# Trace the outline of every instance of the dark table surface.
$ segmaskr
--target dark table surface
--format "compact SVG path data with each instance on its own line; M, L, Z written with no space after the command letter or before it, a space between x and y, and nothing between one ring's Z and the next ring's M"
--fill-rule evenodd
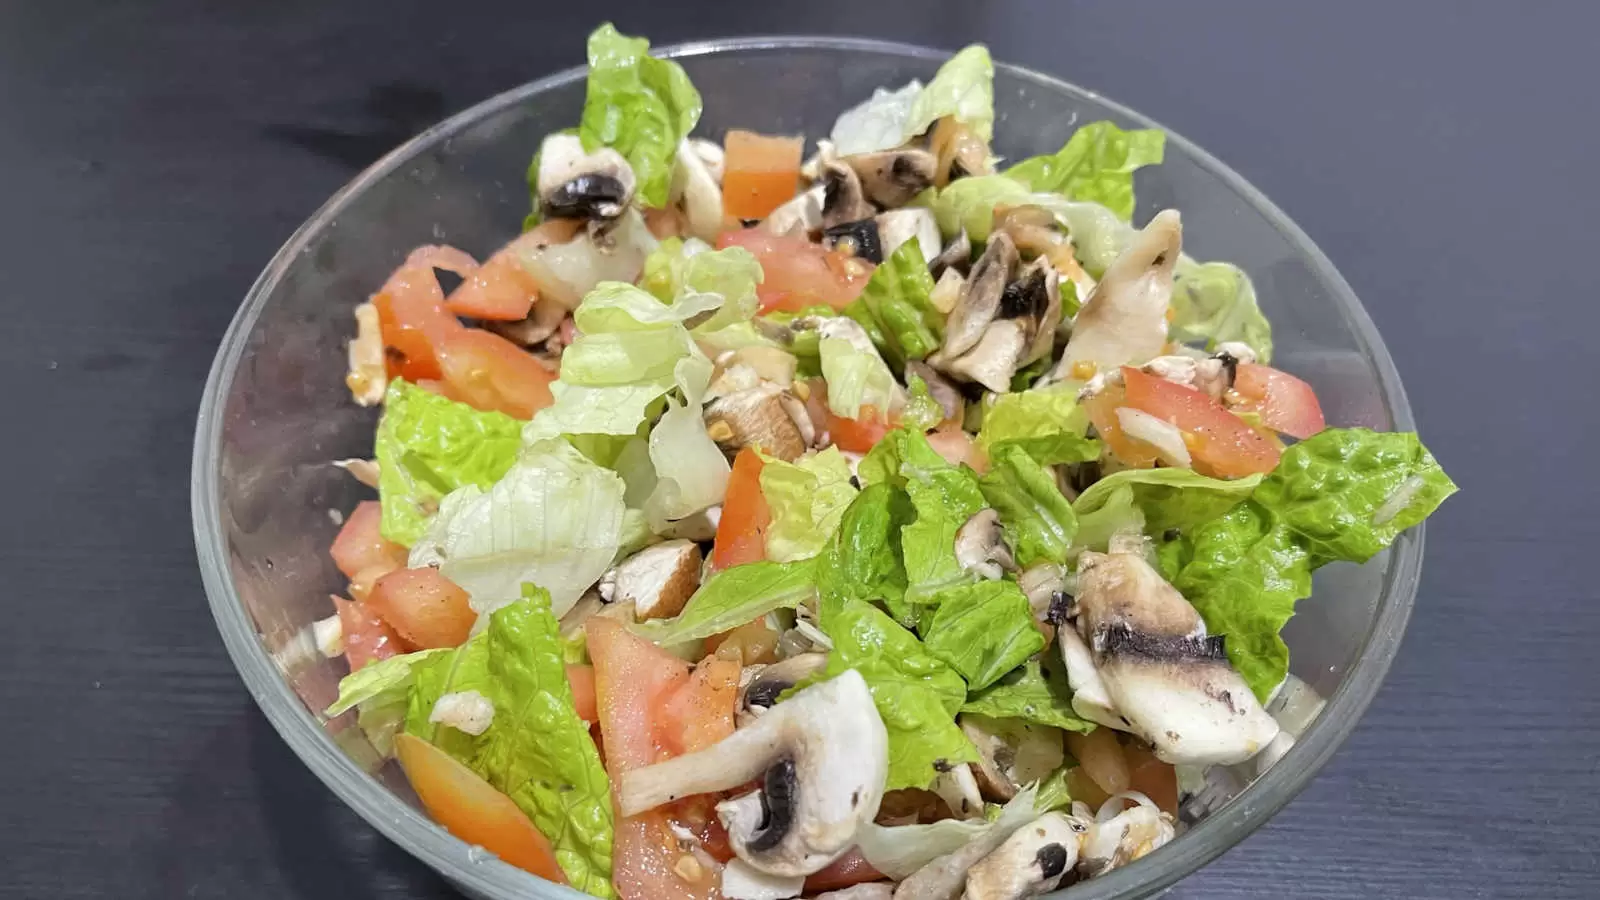
M0 641L0 895L22 897L383 898L448 896L444 882L371 830L311 777L258 713L224 653L203 599L190 533L187 476L197 397L218 340L252 278L297 224L366 163L430 123L504 89L575 62L600 9L474 2L75 3L0 3L0 267L5 283L0 341L0 466L12 497L0 519L0 580L7 610ZM1409 635L1385 686L1353 737L1304 794L1254 836L1179 887L1176 897L1597 897L1600 884L1600 590L1594 582L1597 411L1596 166L1600 8L1582 3L894 3L612 3L608 17L661 43L732 33L854 32L946 47L984 40L997 56L1068 78L1145 111L1219 155L1272 197L1328 252L1364 300L1399 365L1426 440L1464 489L1430 523L1426 569Z

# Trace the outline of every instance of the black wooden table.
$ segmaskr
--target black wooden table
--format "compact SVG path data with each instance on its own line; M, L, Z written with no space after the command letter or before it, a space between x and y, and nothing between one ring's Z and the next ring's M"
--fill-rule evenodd
M0 467L8 501L0 510L0 717L0 895L35 898L383 898L448 896L447 885L352 815L303 769L254 707L224 654L200 590L187 510L189 450L200 388L218 340L252 278L297 224L366 163L425 126L494 93L581 60L583 37L603 14L661 44L722 34L826 32L880 36L946 47L984 40L999 57L1063 76L1143 110L1219 155L1272 197L1324 247L1363 298L1399 365L1426 439L1464 490L1430 523L1425 577L1403 653L1358 731L1311 787L1266 827L1175 891L1181 898L1600 897L1600 620L1596 349L1600 318L1596 236L1600 8L1577 2L1103 3L901 2L716 4L705 0L565 5L468 2L76 3L0 3Z

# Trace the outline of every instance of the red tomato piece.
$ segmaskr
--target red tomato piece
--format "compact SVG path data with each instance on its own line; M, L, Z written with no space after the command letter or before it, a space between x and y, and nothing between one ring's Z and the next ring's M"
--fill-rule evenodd
M1313 388L1298 377L1265 365L1240 362L1233 389L1239 400L1229 405L1236 412L1254 412L1260 415L1262 423L1271 429L1303 440L1326 428L1325 418Z
M514 250L509 246L496 252L480 267L469 273L463 273L463 281L448 297L446 305L455 314L483 320L516 321L527 317L533 304L538 298L538 285L531 273L523 266Z
M371 301L378 312L381 333L389 358L389 375L413 381L439 378L441 371L437 357L437 347L445 338L465 327L446 309L443 293L433 269L437 260L430 254L422 252L438 248L422 248L396 270Z
M1173 424L1183 433L1196 471L1212 477L1233 478L1272 471L1281 455L1279 449L1217 401L1201 391L1153 376L1131 367L1123 367L1126 406L1141 410Z
M802 235L773 235L758 227L721 233L717 242L719 250L736 245L752 253L762 265L764 278L758 290L762 312L774 310L799 311L814 305L823 304L841 310L858 296L871 274L872 264L822 247Z
M470 606L468 593L432 567L398 569L378 578L366 600L366 606L390 625L412 646L419 649L454 647L465 642L478 615Z
M827 867L807 877L804 888L806 894L838 890L858 884L883 880L886 876L876 870L856 848L852 848Z
M825 426L833 444L845 452L868 453L895 425L889 421L872 405L862 406L857 418L845 418L829 411L825 419Z
M549 384L557 378L540 361L505 338L484 330L463 328L438 345L438 357L444 380L450 391L474 407L486 411L498 411L519 419L530 420L535 412L554 403Z
M797 194L804 143L802 137L767 136L744 130L729 130L725 138L724 176L722 185L724 213L742 219L763 219L779 206Z
M660 712L662 718L661 741L674 756L707 748L733 733L741 664L730 660L708 657L695 667L688 681L669 696Z
M1124 746L1124 754L1129 767L1131 777L1130 788L1145 794L1162 810L1176 816L1179 798L1176 770L1173 765L1160 760L1149 750L1130 743Z
M506 862L552 882L564 885L567 881L557 862L550 842L508 796L498 791L461 763L427 742L410 734L400 733L395 738L396 755L412 786L430 816L452 834L468 844L484 847Z
M573 696L575 708L580 718L589 723L598 722L598 715L596 705L595 678L593 666L569 664L566 668L566 673Z
M770 511L760 486L760 473L764 465L758 453L752 448L747 447L740 450L732 465L727 490L711 556L711 569L716 571L765 558L764 536L771 521Z
M1146 469L1154 467L1158 458L1153 448L1144 442L1133 439L1124 434L1119 420L1115 413L1116 408L1126 405L1126 391L1122 385L1114 385L1103 388L1081 402L1089 417L1098 435L1122 464L1130 468Z
M364 604L333 595L332 599L339 617L345 646L345 656L353 673L373 661L385 659L411 650L398 633Z
M408 553L405 547L384 538L381 533L381 508L378 501L369 500L359 503L349 515L334 540L329 552L340 571L351 579L374 570L380 575L406 565Z

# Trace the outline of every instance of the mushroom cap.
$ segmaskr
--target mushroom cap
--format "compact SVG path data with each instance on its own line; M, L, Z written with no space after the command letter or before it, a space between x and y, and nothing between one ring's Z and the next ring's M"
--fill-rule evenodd
M1094 823L1089 825L1079 845L1078 870L1083 877L1096 877L1142 857L1164 845L1175 836L1175 829L1170 817L1141 795L1134 796L1138 804L1111 816L1106 815L1113 804L1122 804L1122 794L1107 801Z
M822 225L825 228L872 217L876 210L867 200L861 183L854 169L840 160L826 160L820 168L820 180L823 188Z
M934 183L937 165L937 158L928 151L915 148L901 148L892 150L849 155L842 159L856 172L866 196L880 206L891 209L903 206Z
M604 147L587 154L578 135L558 134L547 137L541 146L537 185L541 210L550 218L615 219L629 206L636 186L636 178L626 159L613 148Z
M774 457L791 462L803 455L809 444L805 430L793 414L796 405L784 402L785 392L775 384L763 382L754 387L738 391L718 398L705 408L705 419L708 432L723 450L734 450L757 443ZM803 414L803 403L797 406Z
M1053 890L1078 862L1080 837L1079 826L1070 816L1052 811L1019 829L995 850L972 867L968 874L963 900L1016 900Z

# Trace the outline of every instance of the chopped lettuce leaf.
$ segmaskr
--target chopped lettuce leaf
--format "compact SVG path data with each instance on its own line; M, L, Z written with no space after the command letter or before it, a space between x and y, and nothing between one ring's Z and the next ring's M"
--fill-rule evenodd
M574 324L581 335L587 336L615 333L659 332L665 334L675 334L668 326L677 325L724 306L724 295L708 292L685 292L673 300L662 301L647 291L623 282L606 281L600 283L586 295L574 313ZM603 380L611 377L608 367L583 360L584 368L596 368ZM564 376L569 361L565 352L562 356L562 371ZM591 348L580 352L580 357L596 351ZM582 383L611 383L603 381Z
M830 447L791 463L765 456L760 476L761 489L773 518L764 538L767 559L783 562L814 557L822 552L838 527L845 510L857 494L849 464L837 448Z
M678 63L648 56L649 41L620 34L609 22L590 34L587 52L589 68L586 99L578 132L587 152L603 146L613 147L627 159L638 181L637 195L650 207L659 208L667 204L671 171L679 142L691 132L701 116L701 98Z
M1028 600L1015 582L999 580L947 588L934 597L937 604L930 621L921 630L927 651L947 663L964 677L972 689L981 691L1045 647L1045 640L1034 624Z
M1001 719L1008 718L1083 733L1093 731L1095 724L1076 715L1071 704L1073 692L1068 683L1064 667L1057 653L1049 653L1028 661L1020 668L1006 674L989 687L973 692L962 709L962 713L973 713Z
M1173 582L1199 611L1211 633L1224 635L1229 659L1263 702L1288 673L1288 651L1279 633L1293 614L1295 601L1310 595L1312 570L1332 561L1363 562L1391 544L1399 532L1422 521L1457 488L1413 433L1376 433L1365 429L1328 429L1287 449L1275 470L1259 483L1248 499L1194 530L1192 557Z
M610 565L621 543L625 505L623 480L615 473L594 463L563 441L545 441L529 447L499 482L486 491L469 484L447 495L424 537L411 549L411 566L438 564L443 574L469 593L473 607L482 615L515 600L524 581L540 584L550 591L557 614L564 614Z
M924 358L938 348L943 338L945 316L932 305L930 298L934 283L917 240L907 240L876 268L861 292L859 301L871 315L888 348L885 355L903 363L907 360Z
M992 139L994 115L993 82L993 64L987 49L981 45L971 45L955 55L942 66L926 87L914 81L897 90L877 89L871 98L841 114L833 127L830 138L841 156L897 148L926 131L940 118L950 116L967 125L985 141Z
M785 563L764 561L735 566L715 573L694 593L678 616L667 620L653 620L633 626L634 631L658 645L671 646L712 636L750 622L778 609L796 607L815 595L815 564L811 559Z
M1067 782L1067 775L1072 766L1064 765L1041 782L1038 786L1034 809L1041 814L1053 811L1067 809L1071 806L1072 798Z
M1129 515L1127 521L1140 520L1130 531L1142 531L1153 536L1160 536L1170 529L1186 530L1218 517L1250 494L1262 480L1262 475L1253 475L1234 480L1213 479L1185 468L1125 469L1107 475L1086 489L1072 504L1083 530L1087 532L1091 518L1109 509L1125 510L1130 506L1138 515ZM1094 534L1092 543L1081 532L1076 543L1080 546L1103 551L1112 531ZM1120 493L1127 490L1125 499Z
M914 518L915 513L905 492L887 484L871 484L864 488L844 511L832 541L817 562L816 580L824 619L831 608L837 608L847 599L866 601L881 600L892 609L905 613L906 578L901 549L902 527ZM905 621L910 617L903 614L898 617Z
M861 416L863 407L872 406L883 416L902 406L903 392L866 331L853 318L837 317L823 320L818 326L821 371L828 388L827 398L829 410L840 417L855 419Z
M698 353L679 362L675 379L683 387L684 403L668 400L668 409L652 430L649 439L649 454L657 480L644 508L651 527L660 533L673 522L723 502L731 469L727 459L707 432L701 408L702 399L712 373L712 364Z
M1000 205L1015 206L1035 204L1049 195L1034 195L1020 182L1001 175L984 175L960 178L938 191L931 204L941 231L947 240L964 230L974 242L986 242L993 228L993 214L995 207Z
M399 655L370 663L340 680L338 699L324 711L328 717L338 716L357 706L374 702L382 703L397 698L403 703L413 684L413 669L429 659L454 653L453 648L423 650Z
M1131 219L1134 209L1133 172L1140 167L1160 164L1163 158L1165 134L1154 129L1125 131L1108 121L1099 121L1080 126L1061 150L1054 154L1028 158L1007 169L1004 175L1025 185L1030 191L1056 193L1072 200L1095 202L1107 207L1125 221Z
M1086 437L1089 420L1087 414L1077 403L1078 384L1071 382L996 396L984 411L982 424L976 439L980 448L991 454L1000 447L1017 446L1042 465L1082 462L1098 459L1101 451L1099 441Z
M932 396L926 380L914 374L909 377L907 403L901 414L901 425L924 432L931 430L945 418L945 410Z
M1273 345L1270 323L1260 310L1253 285L1247 274L1237 266L1222 262L1197 263L1182 256L1176 268L1171 303L1173 315L1169 328L1173 340L1195 343L1203 342L1208 349L1228 341L1242 342L1254 349L1262 362L1270 361Z
M865 679L889 734L889 761L885 789L928 788L942 770L959 763L977 761L977 750L953 721L965 699L965 684L960 675L926 650L916 637L870 603L847 597L831 607L826 605L819 625L834 643L822 679L831 678L855 668Z
M467 483L487 489L511 467L520 448L519 436L524 423L502 413L480 411L397 379L389 384L375 439L375 454L378 461L383 537L409 547L420 538L442 497Z
M486 739L483 735L475 736L456 729L439 725L431 720L431 714L439 698L449 693L474 689L488 698L493 695L488 666L488 650L486 636L480 633L447 653L420 660L413 665L413 683L408 697L403 727L404 732L428 741L470 767Z
M1039 788L1029 785L1015 795L993 819L945 819L931 824L888 826L865 823L857 829L857 837L862 855L876 870L893 879L903 880L940 857L953 853L977 841L985 841L997 845L1011 834L1035 819L1046 808Z
M1070 504L1059 490L1051 473L1032 459L1020 446L998 446L992 455L990 471L980 479L980 487L990 506L998 511L1006 537L1018 564L1027 567L1039 562L1065 563L1077 526L1077 521Z
M1106 550L1112 537L1121 534L1137 534L1146 532L1145 514L1136 498L1131 484L1121 481L1098 493L1089 504L1084 504L1082 508L1075 501L1073 508L1078 520L1078 529L1070 552L1074 554L1085 549L1100 551Z
M707 295L715 300L707 308L717 309L715 315L694 321L692 329L697 338L749 320L758 308L757 286L763 281L763 271L752 253L739 246L715 251L698 239L668 238L646 260L641 286L664 303L705 304Z

